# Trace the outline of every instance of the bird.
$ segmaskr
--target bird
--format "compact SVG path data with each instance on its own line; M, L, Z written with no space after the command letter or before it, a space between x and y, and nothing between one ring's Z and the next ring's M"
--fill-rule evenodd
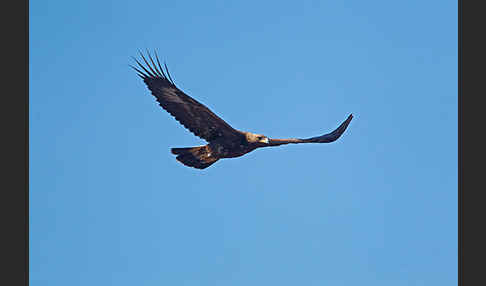
M176 119L182 125L195 135L205 140L208 144L194 147L171 148L171 153L175 155L177 160L184 165L198 169L205 169L221 159L240 157L258 148L278 146L288 144L313 143L328 143L336 141L344 132L353 118L353 113L333 131L324 135L303 139L294 138L278 139L270 138L264 135L235 129L204 105L185 93L175 85L164 61L165 73L158 56L154 50L155 61L151 54L147 50L147 59L140 51L140 56L146 66L142 64L134 56L133 59L138 66L130 65L142 79L160 106Z

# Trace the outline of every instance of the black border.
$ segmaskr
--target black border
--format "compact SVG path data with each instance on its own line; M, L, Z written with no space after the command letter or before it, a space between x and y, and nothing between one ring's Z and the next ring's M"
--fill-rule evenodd
M483 138L485 105L478 102L485 97L484 80L485 75L484 68L486 64L484 55L486 50L484 42L484 9L479 5L480 1L465 1L459 0L458 7L458 103L458 138L458 181L459 185L458 196L458 275L459 285L486 285L485 259L486 255L485 247L486 239L484 220L486 216L484 211L486 201L484 197L486 187L483 179L484 175L483 159L486 142Z
M0 228L2 251L1 258L2 262L0 280L0 285L29 285L29 242L28 238L29 226L28 175L28 152L29 124L28 103L28 78L29 36L28 32L29 22L29 1L6 1L2 6L2 17L0 17L0 26L2 30L2 82L2 89L0 105L3 111L0 113L2 157L2 165L0 195L0 215L1 223Z

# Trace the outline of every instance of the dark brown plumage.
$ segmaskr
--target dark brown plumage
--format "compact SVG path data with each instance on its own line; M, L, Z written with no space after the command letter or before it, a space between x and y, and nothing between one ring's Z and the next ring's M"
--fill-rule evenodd
M134 58L139 68L132 66L143 80L161 106L179 122L194 134L210 143L203 146L184 148L172 148L170 152L177 155L176 159L187 166L202 169L206 168L222 158L232 158L241 156L258 148L300 143L327 143L335 141L343 134L353 117L352 114L333 132L321 136L304 139L272 139L262 135L236 130L206 107L177 88L173 81L165 64L165 73L156 54L155 53L156 64L149 52L148 55L149 63L141 52L141 57L145 63L146 67Z

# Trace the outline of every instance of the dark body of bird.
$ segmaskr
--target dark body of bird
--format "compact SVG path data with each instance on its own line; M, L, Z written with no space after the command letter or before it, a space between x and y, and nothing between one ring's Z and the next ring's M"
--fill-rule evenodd
M334 132L320 136L304 139L291 138L287 139L272 139L262 135L235 129L215 114L205 106L183 92L175 86L166 66L164 71L156 54L157 65L149 53L148 57L152 65L151 66L142 53L141 56L147 67L145 67L135 59L140 68L132 66L137 72L161 106L178 121L195 135L207 141L209 144L195 147L179 148L172 148L170 152L177 155L176 159L184 165L200 169L206 168L222 158L233 158L242 156L258 148L301 143L327 143L335 141L343 134L353 117L352 113Z

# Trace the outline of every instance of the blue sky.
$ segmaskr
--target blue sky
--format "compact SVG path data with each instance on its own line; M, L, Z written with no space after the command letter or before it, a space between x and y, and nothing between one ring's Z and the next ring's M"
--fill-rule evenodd
M36 285L457 285L457 1L49 1L30 2L30 283ZM305 144L257 150L241 158L221 160L203 171L182 166L170 152L170 148L204 144L159 107L141 80L128 66L139 49L155 49L166 62L176 83L182 90L202 102L237 129L265 134L270 137L311 137L332 131L352 112L355 117L343 136L332 144Z

